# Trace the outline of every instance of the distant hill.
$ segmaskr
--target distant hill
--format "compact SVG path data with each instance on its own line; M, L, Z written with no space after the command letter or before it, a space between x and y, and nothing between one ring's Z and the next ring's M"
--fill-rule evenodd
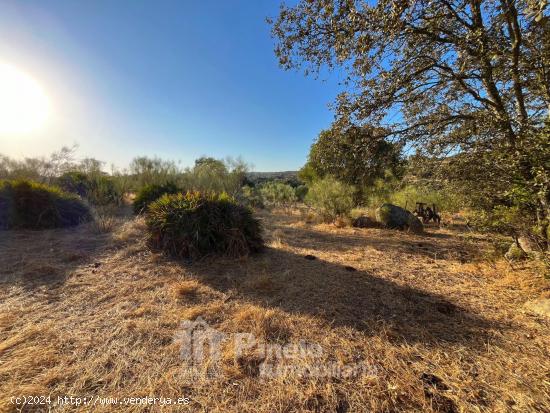
M281 171L279 172L248 172L247 177L251 182L255 184L259 184L268 181L279 181L283 182L288 183L296 187L300 182L297 176L298 171Z

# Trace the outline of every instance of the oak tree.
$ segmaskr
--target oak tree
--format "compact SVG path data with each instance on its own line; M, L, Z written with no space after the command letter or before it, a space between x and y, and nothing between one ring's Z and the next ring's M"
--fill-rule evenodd
M283 68L302 68L309 73L318 73L325 68L341 68L345 76L346 90L337 97L334 105L337 119L340 123L381 126L386 131L383 137L401 140L415 147L417 151L439 156L465 154L460 159L475 160L477 156L495 157L490 163L502 162L490 178L506 180L511 167L514 179L519 178L536 206L539 223L546 233L550 211L549 164L550 154L548 129L543 125L550 120L550 20L547 0L381 0L374 2L355 0L302 0L293 6L282 6L278 17L273 23L272 30L277 42L275 51Z

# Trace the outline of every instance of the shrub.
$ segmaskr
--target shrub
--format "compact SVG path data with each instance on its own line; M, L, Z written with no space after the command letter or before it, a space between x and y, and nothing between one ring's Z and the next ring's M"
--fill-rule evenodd
M56 180L61 189L67 192L74 193L88 200L91 204L104 206L111 204L121 205L124 194L124 189L116 182L115 178L99 173L88 174L77 171L72 171L65 173Z
M260 193L266 202L272 205L279 206L288 206L297 201L296 194L294 188L290 185L279 182L271 181L262 185L260 189Z
M439 190L431 188L428 186L422 186L408 185L403 188L391 194L389 198L389 202L407 209L411 210L415 208L417 202L424 202L431 206L431 204L436 204L438 210L452 213L456 213L464 206L462 201L455 192L453 194L451 190Z
M173 182L169 182L164 184L150 184L143 187L137 194L133 205L134 213L138 214L146 210L149 204L158 199L162 196L166 194L175 194L181 191L176 186Z
M150 158L146 156L133 158L129 166L129 172L132 176L133 188L135 190L146 186L155 184L160 185L175 180L180 171L175 163L171 161L163 160L157 157Z
M322 216L325 221L334 221L337 217L349 214L354 205L353 198L355 189L351 186L338 181L330 176L314 182L311 186L305 198L306 203L314 208Z
M90 186L90 183L88 177L85 173L76 171L67 172L60 176L57 181L58 186L64 191L76 194L82 197L86 197Z
M423 202L429 205L436 203L438 210L450 213L455 213L462 209L465 205L464 201L454 189L440 184L436 187L426 180L406 184L401 181L391 173L387 172L384 177L376 180L370 185L363 188L363 201L368 208L375 209L385 203L390 203L412 211L416 207L416 202Z
M147 212L146 221L150 235L150 241L153 247L162 249L173 256L181 258L196 258L210 254L220 254L232 257L246 256L251 253L261 250L263 243L259 221L253 218L252 213L249 209L238 204L232 199L227 196L207 195L197 192L189 192L185 194L166 195L150 204Z
M306 185L300 185L295 188L296 199L297 198L300 202L304 202L304 201L309 189L308 188Z
M264 203L263 198L259 190L255 187L247 186L243 186L241 192L240 197L242 200L241 204L254 208L264 208Z
M122 192L113 178L109 176L93 176L91 180L91 184L86 198L94 205L106 205L113 204L120 205L123 200L124 192Z
M0 183L0 229L44 229L73 226L91 220L91 215L88 207L82 202L78 196L64 192L60 189L30 181L23 180L19 181L4 181Z

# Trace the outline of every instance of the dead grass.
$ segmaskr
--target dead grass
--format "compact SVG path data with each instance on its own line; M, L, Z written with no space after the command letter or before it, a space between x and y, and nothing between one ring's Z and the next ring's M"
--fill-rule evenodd
M102 397L190 397L191 405L186 408L167 406L162 411L255 412L550 412L550 321L526 310L525 302L549 295L550 287L530 263L510 265L504 261L484 258L491 245L490 240L447 229L429 229L425 236L378 229L339 228L330 224L305 224L297 214L263 212L260 217L265 224L269 248L264 253L241 260L211 259L187 265L148 251L141 219L127 218L111 232L97 234L88 227L38 232L20 231L0 233L0 411L18 411L9 401L11 395L98 395ZM311 377L286 372L274 378L260 378L260 367L279 348L253 347L239 355L229 341L224 343L219 376L190 376L175 339L183 320L194 320L199 316L223 334L252 333L262 344L284 346L302 341L318 344L323 351L315 358L283 356L282 365L298 366L364 363L372 370L353 378ZM122 409L109 406L66 406L55 411L113 411ZM157 411L157 407L135 405L123 407L128 412Z
M186 280L179 283L174 286L174 293L177 299L185 300L186 299L192 299L196 298L199 293L201 289L201 284L195 280Z

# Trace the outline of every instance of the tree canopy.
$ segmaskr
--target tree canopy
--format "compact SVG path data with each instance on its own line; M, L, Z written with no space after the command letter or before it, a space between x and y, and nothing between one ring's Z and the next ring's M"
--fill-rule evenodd
M370 125L384 128L386 137L408 143L418 152L440 156L464 154L454 159L470 162L480 156L489 158L483 179L503 181L510 187L519 183L537 204L539 222L547 226L550 213L549 166L550 153L548 128L544 124L550 120L550 21L547 1L491 0L421 0L413 1L379 0L375 2L348 0L303 0L292 6L282 6L272 29L277 42L275 51L283 68L303 68L307 72L319 73L323 68L343 68L347 87L335 100L336 123L351 125Z
M352 126L344 129L335 127L321 132L312 147L309 155L308 162L318 176L332 175L339 180L359 188L372 184L374 180L383 176L387 170L396 173L402 162L400 155L400 147L381 138L377 137L377 133L382 135L383 131L377 131L371 128Z
M282 7L279 17L272 27L278 41L276 52L282 65L286 68L306 66L307 70L317 71L324 65L331 67L342 64L347 70L347 82L353 86L337 98L337 116L350 120L386 125L390 134L431 144L436 150L460 145L465 147L482 142L489 145L496 139L504 138L513 147L522 132L531 127L541 126L550 107L550 24L546 13L546 2L534 4L514 0L491 1L474 0L404 1L381 0L372 5L367 2L350 0L309 0L300 2L294 7ZM393 110L399 110L403 116L390 122L386 117Z

